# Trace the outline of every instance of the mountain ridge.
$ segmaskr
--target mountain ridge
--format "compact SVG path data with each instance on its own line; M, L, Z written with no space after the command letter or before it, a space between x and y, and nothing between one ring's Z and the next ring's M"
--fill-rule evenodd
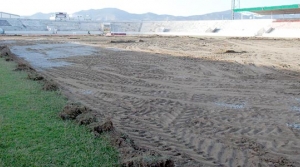
M114 8L104 8L102 9L96 9L82 10L74 13L72 14L76 19L76 16L86 16L88 15L90 19L100 21L181 21L185 20L189 21L196 20L212 20L231 19L231 10L210 13L201 15L183 16L177 16L166 14L157 14L150 12L148 12L140 14L130 13L126 11L120 9ZM23 18L32 19L49 19L51 15L52 15L56 12L50 13L43 13L39 12L29 16L23 16Z
M209 20L231 20L232 18L232 14L231 10L222 11L209 13L200 15L182 16L177 16L165 14L161 14L161 15L150 12L145 13L141 14L130 13L126 11L120 9L114 8L104 8L102 9L95 9L83 10L76 12L72 14L74 19L76 19L78 15L79 16L83 16L84 17L89 16L89 19L99 21L108 21L112 22L117 21L186 21ZM43 13L39 12L30 16L25 16L22 18L33 19L49 19L51 15L55 14L53 13ZM243 19L250 19L254 16L250 15L243 15ZM259 19L268 19L271 17L269 16L261 16L263 17L259 17ZM241 18L241 14L236 12L235 17L236 18ZM273 16L273 19L280 18L282 18L279 16ZM295 15L294 17L299 17L299 15Z

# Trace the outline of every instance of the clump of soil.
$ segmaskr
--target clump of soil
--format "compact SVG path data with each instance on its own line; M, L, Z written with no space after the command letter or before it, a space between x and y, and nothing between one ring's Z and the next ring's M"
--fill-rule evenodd
M29 80L39 81L44 79L44 77L36 73L29 73L27 77Z
M243 137L236 142L236 143L240 148L240 149L244 150L245 149L249 149L253 150L256 154L261 155L266 154L266 153L265 149L263 145L257 142L247 138Z
M281 157L277 158L267 158L263 159L264 161L269 162L270 166L272 165L273 166L277 166L288 167L292 167L296 166L294 163L290 162L287 158Z
M237 51L233 50L227 50L223 51L223 53L239 53Z
M76 122L80 125L88 125L97 121L96 116L89 112L88 113L84 113L77 116L76 118Z
M161 155L160 154L145 147L141 147L135 144L135 142L127 135L118 131L113 125L112 119L105 118L105 115L103 115L98 112L92 110L80 104L71 103L71 104L66 105L59 115L63 120L76 120L77 123L81 125L87 125L90 129L94 133L96 137L103 133L107 133L110 136L111 142L114 145L118 148L122 156L121 159L121 166L126 167L141 167L139 166L148 167L174 167L174 161Z
M69 104L65 106L63 110L59 113L59 116L64 120L72 120L77 119L75 118L81 114L86 113L91 110L88 109L88 108L82 105L71 103L73 104Z
M0 46L0 58L5 58L5 61L13 61L13 59L14 61L13 56L10 50L7 46Z
M174 167L175 165L173 161L167 158L158 157L152 156L145 156L143 157L136 157L129 160L125 162L120 166L125 167L158 167Z
M30 65L20 62L20 64L19 62L15 70L16 71L36 71L31 67L30 66Z
M57 91L59 88L57 84L52 81L45 80L47 81L44 82L43 90L48 91Z
M145 146L141 146L137 144L127 135L116 130L109 132L112 141L111 141L119 150L121 155L121 166L124 167L142 167L140 166L147 167L173 167L175 166L174 161L169 158L167 158L163 156L157 152L148 148Z
M78 104L71 103L71 104L66 105L63 110L59 113L59 116L64 120L76 120L77 123L81 125L89 125L89 128L98 135L103 133L104 132L108 132L112 130L113 130L113 124L111 120L105 119L100 119L100 117L97 121L96 114L93 113L93 111L85 106Z
M135 41L133 40L111 40L110 43L135 43Z
M6 58L5 61L12 61L14 60L10 57L8 58Z
M246 53L246 51L237 51L230 49L228 50L223 50L217 51L217 53L222 54L231 54L238 53L243 54L241 53Z
M94 123L90 125L90 127L94 133L95 132L98 136L98 134L103 134L101 133L112 131L113 129L113 124L111 120L105 119L107 120L103 119L104 120L100 121Z
M10 49L6 46L0 46L0 56L1 58L6 57L11 57L12 54L11 53Z

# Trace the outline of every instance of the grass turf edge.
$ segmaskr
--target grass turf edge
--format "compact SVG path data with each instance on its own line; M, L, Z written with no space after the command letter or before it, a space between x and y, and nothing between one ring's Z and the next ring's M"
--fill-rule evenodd
M68 101L56 92L48 92L42 90L42 86L39 82L35 82L27 79L27 73L22 71L13 71L16 63L6 62L2 57L0 60L0 148L0 166L91 166L118 166L118 153L116 149L111 146L105 136L95 139L94 135L88 132L86 127L77 125L70 121L63 121L56 115Z

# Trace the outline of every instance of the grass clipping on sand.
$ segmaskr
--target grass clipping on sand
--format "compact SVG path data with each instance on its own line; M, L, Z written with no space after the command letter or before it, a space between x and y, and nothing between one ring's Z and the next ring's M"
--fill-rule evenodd
M116 166L118 163L118 152L109 143L104 137L95 139L93 135L87 131L86 127L77 125L70 121L62 121L57 115L66 103L66 99L58 95L58 92L48 92L42 90L42 85L38 82L32 81L27 79L27 73L20 71L12 71L15 67L15 63L8 63L2 58L0 58L0 166Z

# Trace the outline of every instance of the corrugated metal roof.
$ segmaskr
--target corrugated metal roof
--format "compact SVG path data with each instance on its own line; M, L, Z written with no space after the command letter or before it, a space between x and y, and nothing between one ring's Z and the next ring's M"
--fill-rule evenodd
M293 4L295 5L291 5L273 6L260 7L248 8L244 8L234 9L234 12L251 12L256 13L262 15L268 15L285 14L299 14L300 12L300 5L298 4Z

